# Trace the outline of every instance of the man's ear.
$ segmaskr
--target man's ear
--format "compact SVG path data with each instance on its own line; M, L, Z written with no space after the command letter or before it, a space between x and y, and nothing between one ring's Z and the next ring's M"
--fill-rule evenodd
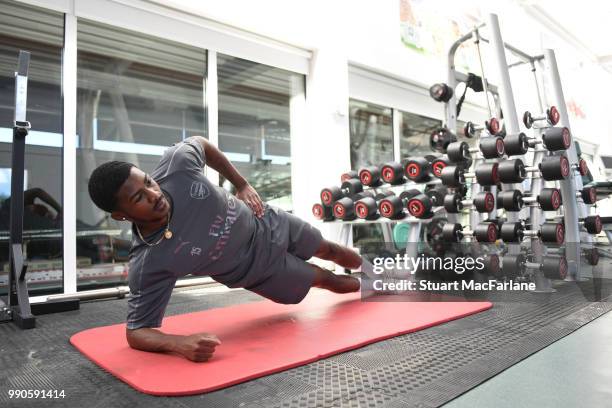
M119 221L124 221L129 220L129 217L124 213L120 211L114 211L111 213L111 217L116 220Z

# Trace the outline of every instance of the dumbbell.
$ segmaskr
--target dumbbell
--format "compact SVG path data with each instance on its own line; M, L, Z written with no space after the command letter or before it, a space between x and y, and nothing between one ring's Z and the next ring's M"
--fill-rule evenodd
M362 199L366 197L374 198L374 193L370 190L358 193L351 196L342 197L333 204L333 214L335 218L346 221L354 219L356 215L355 212L355 202Z
M577 164L573 164L572 167L579 171L580 175L582 176L586 176L589 174L589 170L587 162L584 159L580 158Z
M479 149L473 148L469 148L469 145L465 142L456 142L450 143L447 149L447 154L449 161L455 163L470 162L472 158L470 153L476 153L481 152L483 157L487 159L501 158L504 154L504 142L502 138L498 136L493 136L489 137L481 137L479 144Z
M485 127L493 137L499 135L501 136L503 130L501 124L497 118L491 118L491 119L485 122Z
M595 248L585 248L584 251L584 255L586 260L589 264L594 266L598 264L600 255L599 254L598 248L594 247Z
M506 255L502 257L502 273L506 276L517 276L519 272L528 269L536 269L542 271L545 277L552 279L565 279L568 272L568 265L565 256L556 257L548 256L542 259L542 263L530 262L522 253L517 255Z
M499 163L481 163L476 166L474 173L466 172L462 167L456 166L447 166L443 168L440 177L444 185L451 187L458 187L464 184L467 178L475 178L478 183L483 186L489 186L498 184L499 180L498 169Z
M571 145L571 135L568 128L564 127L551 127L542 136L542 140L527 136L525 133L521 133L507 136L504 140L505 150L507 155L510 156L522 155L526 154L529 148L533 148L539 144L543 144L546 149L550 151L554 151L567 150Z
M404 165L404 172L406 177L410 180L416 182L423 182L428 181L432 178L430 176L432 173L432 167L430 161L423 157L413 157L405 159Z
M332 207L323 205L324 204L319 203L315 203L312 208L312 212L315 218L319 220L326 221L331 221L334 219Z
M525 111L523 117L523 123L526 128L530 129L536 121L546 121L548 126L555 126L559 122L560 118L560 114L558 110L555 106L552 106L544 112L546 113L539 116L533 116L529 111Z
M584 218L578 218L578 225L583 227L590 234L598 234L602 231L603 225L601 219L599 215L591 215ZM561 219L564 217L563 215L558 215L553 218Z
M382 184L381 175L381 169L377 166L371 165L373 166L368 166L364 167L359 170L359 179L361 183L365 186L373 187L377 187Z
M533 196L525 195L519 190L508 190L499 192L497 197L498 201L505 210L511 212L520 211L525 204L530 205L539 205L543 211L556 211L561 206L562 202L561 194L559 190L555 188L543 188L538 196Z
M473 200L462 199L462 196L456 193L446 195L444 199L444 208L449 213L457 213L464 208L475 208L478 213L489 213L495 209L495 196L490 192L483 191L476 194Z
M421 191L414 189L404 191L398 196L395 195L386 197L382 199L378 202L378 208L380 215L386 218L395 219L401 218L405 215L403 210L407 207L408 201L413 197L420 195Z
M355 213L358 218L363 219L376 219L378 216L378 207L381 200L387 197L394 195L393 191L388 190L378 194L374 197L365 197L360 199L355 202Z
M449 165L450 162L449 162L448 158L444 157L437 157L439 158L434 158L431 162L431 173L434 177L440 178L442 171L445 167Z
M430 87L429 92L430 96L436 101L446 103L452 98L453 94L453 89L445 83L436 83Z
M430 136L430 146L432 150L440 152L445 153L448 145L452 142L456 141L456 137L449 129L445 127L441 127L433 131Z
M576 196L582 198L582 199L585 204L590 204L588 205L595 204L597 201L597 191L595 187L585 187L580 191L576 193Z
M323 189L320 194L321 202L324 206L332 207L333 203L338 200L346 196L354 195L363 191L363 186L359 180L360 179L349 179L344 181L341 185L341 187L335 186Z
M522 222L508 222L502 224L500 230L500 238L505 242L521 242L526 237L540 238L543 242L554 243L559 245L563 244L565 237L565 229L563 223L559 222L549 222L542 224L540 230L528 230Z
M411 215L417 218L429 218L434 215L431 210L435 207L442 206L445 194L447 190L444 186L437 186L427 190L423 193L418 194L410 198L407 203L406 207Z
M463 135L467 138L471 138L475 137L477 132L482 130L485 128L482 126L477 125L470 121L467 121L463 128Z
M499 179L503 183L520 183L526 178L528 172L539 172L544 180L550 181L566 179L570 173L570 166L569 161L565 155L559 156L546 156L538 166L526 167L521 159L507 160L500 162L497 170Z
M401 163L397 162L388 162L383 165L380 172L381 174L382 180L386 183L393 185L397 185L402 184L406 182L404 175L405 171L404 167Z
M593 234L595 235L599 234L602 230L603 226L601 219L599 215L591 215L579 220L579 225L583 226L589 234Z
M479 223L473 231L465 230L464 232L462 225L458 223L448 223L443 226L442 234L445 241L456 243L461 241L466 236L473 236L478 242L493 243L498 239L498 227L496 223L491 221L484 221L486 222Z
M481 272L496 277L500 275L501 267L501 263L499 255L493 253L491 254L487 254L483 256L483 261L484 267Z
M351 170L347 172L346 172L341 175L341 183L345 182L346 180L353 179L358 179L359 177L359 175L357 171Z

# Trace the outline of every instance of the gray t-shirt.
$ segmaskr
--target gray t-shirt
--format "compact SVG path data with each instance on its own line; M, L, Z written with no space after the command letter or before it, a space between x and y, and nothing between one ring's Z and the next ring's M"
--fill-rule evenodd
M189 274L209 277L230 287L249 287L263 281L273 272L271 266L280 254L280 246L274 244L273 219L275 212L268 209L262 219L258 219L243 202L208 180L202 172L205 161L205 155L201 144L197 139L189 138L168 148L151 175L172 203L172 213L169 227L174 236L169 240L164 239L156 246L145 246L134 230L129 265L129 277L130 297L128 301L127 328L132 329L144 327L160 327L166 307L177 279ZM144 239L149 243L156 242L162 234L163 229Z

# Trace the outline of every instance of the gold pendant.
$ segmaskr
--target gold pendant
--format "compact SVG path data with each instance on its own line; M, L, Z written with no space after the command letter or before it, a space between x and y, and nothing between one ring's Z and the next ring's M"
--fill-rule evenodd
M168 240L170 240L172 238L173 234L170 230L166 229L164 233L164 238Z

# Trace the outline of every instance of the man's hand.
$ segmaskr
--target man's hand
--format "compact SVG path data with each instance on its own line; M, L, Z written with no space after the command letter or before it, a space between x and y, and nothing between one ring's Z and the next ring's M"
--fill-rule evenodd
M198 362L204 362L210 359L215 351L215 347L221 344L220 340L213 334L201 333L181 337L177 340L175 350L191 361Z
M261 218L264 213L264 205L261 199L258 194L255 190L250 184L247 183L243 186L237 190L236 197L245 202L253 211L256 216Z

